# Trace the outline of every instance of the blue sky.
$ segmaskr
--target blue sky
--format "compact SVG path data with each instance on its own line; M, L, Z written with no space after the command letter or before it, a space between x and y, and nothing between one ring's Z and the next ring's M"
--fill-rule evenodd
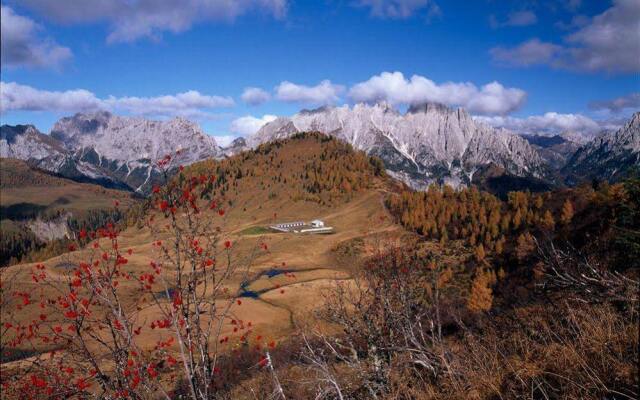
M151 0L17 0L2 2L2 124L32 123L46 133L59 117L105 107L118 114L162 118L181 115L198 121L207 133L219 136L248 135L273 115L286 115L326 104L387 101L401 108L424 101L438 101L453 106L462 106L489 123L527 132L574 130L592 131L616 125L640 107L640 0L592 1L533 0L529 1L357 0L296 1L292 0L185 1ZM241 96L247 87L254 87L253 96Z

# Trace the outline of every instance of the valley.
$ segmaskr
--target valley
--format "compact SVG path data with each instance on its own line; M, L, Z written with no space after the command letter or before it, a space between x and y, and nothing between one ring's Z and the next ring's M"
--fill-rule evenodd
M0 0L0 400L640 400L640 0L531 0L523 1L375 0L319 1L270 0Z
M219 190L225 192L224 217L213 211L206 211L201 217L220 227L217 236L233 243L233 256L243 267L226 278L224 284L228 289L219 301L233 300L228 314L244 325L241 331L227 321L217 336L230 338L223 347L228 351L241 345L247 332L244 327L251 326L252 345L265 346L283 342L303 326L318 326L314 313L321 308L328 290L338 281L349 282L359 259L380 250L383 242L399 240L408 233L393 222L384 205L386 196L397 184L382 176L376 177L374 168L367 161L334 140L326 140L317 135L302 136L283 144L266 145L266 155L259 151L234 157L220 164L212 160L185 169L185 174L199 176L201 171L211 172L218 168L223 179ZM12 286L32 295L34 301L52 296L59 285L65 285L69 274L80 263L98 256L92 244L88 243L85 248L38 262L12 266L2 269L3 277L11 277ZM142 276L149 271L149 263L159 259L157 241L169 241L171 237L164 227L152 228L136 221L118 234L118 250L127 257L126 272L131 277ZM137 307L136 324L144 327L139 335L141 350L152 351L154 345L166 335L161 331L148 327L162 313L148 294L140 297L139 284L127 278L118 288L126 307ZM349 178L356 188L346 191L340 181L328 181L326 189L309 191L305 187L307 165L326 156L341 166L335 172L345 173L345 167L354 171ZM258 226L267 226L277 220L310 220L318 218L335 228L335 232L323 235L311 235L263 231L256 235L245 233ZM39 309L25 310L12 316L3 313L3 320L19 325L38 318ZM39 343L27 353L51 351L51 344ZM45 285L33 279L34 271L46 274L49 284ZM104 202L113 202L115 191L103 196ZM26 360L16 360L13 364L18 368ZM100 249L109 245L101 238ZM243 174L230 173L239 167ZM163 218L158 212L150 211L157 218ZM363 168L356 166L363 162L370 166ZM9 310L14 300L3 306ZM334 157L346 150L345 157ZM10 364L3 364L3 368L13 368ZM260 168L266 163L270 168ZM26 350L18 347L18 353Z
M370 155L381 159L388 173L415 189L423 190L433 183L460 187L474 185L495 193L529 189L535 191L575 185L593 179L617 181L625 178L638 166L640 114L636 113L616 131L604 132L590 139L568 131L556 136L521 134L502 128L495 128L472 116L463 108L455 109L436 103L411 106L404 114L388 104L360 104L304 110L290 117L280 117L264 125L254 134L238 138L227 147L220 146L197 125L183 118L161 121L117 116L107 112L81 113L59 120L47 136L31 126L4 126L0 139L0 155L25 160L33 165L77 181L95 183L108 187L133 191L141 195L148 195L155 184L163 180L154 161L174 151L182 164L187 165L209 158L222 159L271 141L290 137L300 132L317 131L337 138ZM491 183L496 178L500 184Z
M386 170L384 162L342 140L317 132L298 132L222 159L212 158L183 165L180 158L166 155L156 162L159 176L166 174L167 180L149 187L150 195L142 199L125 192L55 176L17 160L8 160L3 172L3 196L7 193L7 210L19 203L23 218L71 210L76 215L110 207L128 211L122 215L106 214L100 227L66 225L68 248L2 269L2 370L17 377L17 372L40 367L49 380L59 379L46 361L73 365L74 374L96 393L111 391L112 384L101 376L122 374L128 391L138 387L130 372L154 385L151 393L171 397L182 390L175 382L181 356L212 353L214 372L235 365L225 378L215 378L216 387L234 399L241 384L267 386L269 372L253 372L242 378L243 364L265 366L265 356L277 358L278 374L292 380L288 385L296 392L308 390L294 382L300 368L296 356L320 361L319 351L332 351L346 337L352 352L360 353L363 335L378 345L405 340L415 327L405 312L429 310L417 323L429 323L448 333L429 333L430 339L461 360L468 357L466 340L494 340L482 334L484 323L510 324L501 318L530 318L531 307L549 307L536 287L554 283L544 245L564 242L605 263L629 280L609 290L625 290L637 280L636 269L627 266L637 250L613 239L620 223L630 227L627 240L634 240L638 211L631 198L638 185L633 180L611 185L605 182L552 191L509 191L503 183L497 183L497 196L476 188L432 185L417 192ZM267 227L285 221L310 221L319 219L334 231L319 235L278 232ZM344 359L345 379L357 380L365 367ZM495 164L480 173L487 180L508 176ZM634 331L624 316L606 314L619 320L630 335ZM411 324L399 337L393 334L396 324ZM570 363L569 352L583 349L562 348L563 361ZM209 329L194 337L189 326ZM615 360L625 366L628 360L622 355ZM589 245L591 234L599 238L597 244ZM569 313L586 310L567 305ZM594 312L610 312L592 305ZM625 382L620 390L633 390ZM362 363L377 362L364 356ZM468 325L473 331L462 336ZM193 344L185 350L185 339Z
M106 221L107 216L113 216L127 210L139 200L130 192L111 189L88 183L81 183L34 168L20 160L2 158L0 162L0 208L0 222L2 226L2 257L0 261L3 265L16 263L28 253L45 252L37 258L46 257L46 252L61 253L66 246L66 241L74 238L78 229L95 229ZM118 211L114 209L115 202L121 203Z

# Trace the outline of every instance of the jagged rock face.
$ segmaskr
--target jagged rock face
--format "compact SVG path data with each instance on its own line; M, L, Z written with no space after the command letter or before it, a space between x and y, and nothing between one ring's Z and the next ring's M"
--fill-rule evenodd
M53 154L65 152L62 144L49 136L45 135L40 132L32 125L19 125L15 126L3 125L0 129L0 157L7 158L15 158L24 160L35 159L41 159Z
M82 181L88 181L102 184L109 187L121 187L109 174L97 167L83 161L75 159L72 153L66 149L63 143L48 135L41 133L33 125L19 125L15 126L3 125L0 129L0 157L21 159L36 167L63 175L67 177Z
M106 111L87 114L79 114L59 120L52 129L51 135L44 135L32 126L2 127L2 140L0 140L0 151L2 156L23 159L40 168L51 171L76 180L96 182L110 187L127 187L142 193L149 193L153 184L161 180L161 174L155 163L167 154L173 154L175 163L187 165L206 158L222 156L222 154L213 137L205 134L199 126L183 118L178 118L168 121L153 121L140 118L114 116Z
M204 133L198 125L183 118L177 118L167 121L155 121L142 118L116 116L108 112L98 112L87 114L77 114L72 117L63 118L57 122L52 129L51 136L63 142L70 150L93 149L98 157L116 161L129 162L139 160L151 160L155 161L167 154L172 154L177 150L182 150L180 159L186 163L217 155L219 150L214 138Z
M52 129L51 136L61 141L67 149L74 152L75 157L85 163L93 165L110 172L113 177L139 192L148 193L152 185L160 179L160 171L155 167L155 162L168 154L174 155L179 151L175 159L176 163L187 165L200 160L217 156L221 153L214 138L204 133L199 126L183 118L177 118L167 121L154 121L141 118L116 116L105 111L87 114L79 114L59 120Z
M52 219L44 220L39 217L28 222L27 225L39 240L46 242L57 239L68 238L72 238L72 233L68 225L68 221L72 214L68 212Z
M594 179L614 181L624 177L634 168L640 168L640 112L636 112L628 122L620 129L597 137L578 149L573 155L563 170L567 177L567 183L572 184L584 179Z
M568 135L564 134L551 136L539 135L524 135L520 135L531 144L550 167L554 170L558 170L565 166L568 159L579 149L581 144L588 142L588 140L584 140L581 136L572 134Z
M263 142L287 137L297 132L308 131L318 131L335 136L370 154L381 158L391 174L404 180L413 187L421 188L432 182L446 182L455 186L470 183L474 172L481 166L493 163L503 168L509 173L519 176L542 177L545 173L544 161L526 140L504 129L496 129L475 121L464 109L453 110L438 104L428 104L410 108L404 115L385 104L369 105L359 104L352 107L326 107L311 111L303 111L290 118L279 118L263 127L254 135L248 139L249 146L254 147Z
M242 137L238 137L231 142L228 146L222 149L224 156L229 157L239 153L248 149L248 147L246 139Z

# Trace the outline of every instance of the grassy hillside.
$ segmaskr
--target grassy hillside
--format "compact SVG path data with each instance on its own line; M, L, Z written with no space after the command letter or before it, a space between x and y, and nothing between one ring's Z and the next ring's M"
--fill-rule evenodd
M248 270L229 277L227 284L230 293L241 293L243 306L235 305L231 310L237 319L252 322L253 330L265 343L282 341L300 325L314 320L312 311L322 305L324 291L336 282L348 281L356 265L353 261L372 252L381 237L401 237L407 234L392 221L384 206L384 199L389 191L395 190L396 183L384 176L384 170L379 162L343 143L318 134L307 134L261 146L254 150L221 161L209 160L185 168L181 175L173 178L169 185L188 180L212 179L211 197L224 212L220 235L233 243L234 254L241 258L255 253ZM156 235L143 223L125 229L120 235L119 249L128 259L126 269L133 277L149 272L149 263L158 256L154 243L171 239L162 229ZM298 220L307 221L321 219L336 229L332 235L303 235L275 233L265 229L271 223ZM158 311L149 298L141 298L136 282L123 280L119 287L126 301L141 309L140 320L149 321L158 317ZM53 279L62 279L66 271L63 264L88 257L92 250L89 246L84 249L45 260L46 272ZM34 264L12 266L4 271L8 274L17 273L16 285L22 290L49 290L33 282L29 273ZM140 335L145 348L152 348L162 332L145 328ZM218 211L203 210L198 219L217 224L220 218ZM225 326L223 334L232 338L226 348L230 349L238 343L240 335L234 333L233 326ZM150 211L141 221L153 218L164 220L153 204L153 200L149 200ZM28 320L35 317L25 310L18 318ZM261 244L268 246L268 251L255 252ZM37 345L37 351L46 351L51 346Z
M47 241L29 227L33 220L38 219L45 221L61 220L57 229L61 232L66 229L65 225L76 230L82 227L96 227L110 217L114 217L113 208L116 201L120 204L120 210L125 210L137 201L132 193L104 188L93 184L78 183L31 167L22 160L2 158L0 162L0 219L3 229L0 245L2 252L1 264L14 263L29 253L33 254L38 251L43 252L38 258L46 257L47 252L51 254L62 251L62 246L58 245L56 251L45 249L48 245Z
M356 193L380 186L385 171L381 161L367 156L362 152L356 152L348 144L321 134L313 133L302 133L291 138L261 145L257 149L243 153L222 161L210 160L195 164L185 169L185 176L192 177L207 176L211 175L215 176L214 188L216 197L222 197L243 208L256 206L268 201L272 203L285 202L312 202L322 206L331 206L350 200Z
M2 207L2 218L16 220L32 217L36 214L51 214L61 211L70 211L79 215L94 209L106 209L112 207L116 199L126 207L134 201L132 193L104 188L99 185L79 183L31 167L21 160L13 159L0 159L0 203Z
M159 371L159 384L174 398L188 394L182 374L178 344L169 340L191 315L206 320L208 311L227 309L214 340L207 341L217 356L216 395L236 399L269 398L274 392L274 376L262 357L268 350L286 398L340 398L356 399L471 398L607 398L618 392L631 399L638 392L634 379L638 332L637 268L640 182L541 193L511 192L504 200L473 188L460 191L435 187L417 193L386 177L379 161L323 135L311 133L267 144L225 160L209 160L184 168L149 199L134 225L118 233L116 279L119 307L130 313L137 353L124 352L123 369L141 359ZM42 331L70 321L66 301L88 298L83 275L97 268L99 285L108 283L103 274L112 237L108 235L90 246L45 260L44 267L26 263L4 269L18 295L3 297L3 320L23 327L8 329L2 339L6 371L19 382L17 371L40 353L45 360L53 349L60 358L79 356L70 343L34 339L15 348L4 346L36 321ZM308 221L319 218L336 231L328 236L273 232L267 227L275 222ZM29 306L29 293L62 304L64 314L43 318L35 297ZM86 330L90 334L119 335L112 318L104 318ZM161 290L147 282L173 282L190 279L188 288ZM184 304L185 295L202 293L211 308ZM181 310L168 331L156 323L174 314L165 310ZM175 253L193 260L190 269L181 269ZM190 234L189 223L209 229L206 234ZM229 272L223 268L227 260L243 267ZM211 256L205 242L217 235ZM88 352L98 352L99 343L89 341ZM110 350L99 355L107 360L114 358ZM89 319L102 314L93 307ZM86 375L92 370L75 363ZM46 275L48 286L37 281ZM141 396L152 399L158 391ZM60 290L72 292L60 298ZM151 293L140 288L148 283Z

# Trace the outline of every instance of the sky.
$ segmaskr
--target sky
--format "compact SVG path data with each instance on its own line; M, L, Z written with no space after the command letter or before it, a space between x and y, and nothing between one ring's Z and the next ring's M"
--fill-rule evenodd
M60 117L103 109L118 114L160 119L182 116L195 121L223 144L238 136L247 136L277 116L291 115L298 111L328 105L387 102L402 110L411 105L432 101L466 109L481 121L525 133L574 131L589 134L604 129L614 129L640 107L640 0L470 0L183 0L7 0L2 2L0 117L3 124L33 124L46 134Z

